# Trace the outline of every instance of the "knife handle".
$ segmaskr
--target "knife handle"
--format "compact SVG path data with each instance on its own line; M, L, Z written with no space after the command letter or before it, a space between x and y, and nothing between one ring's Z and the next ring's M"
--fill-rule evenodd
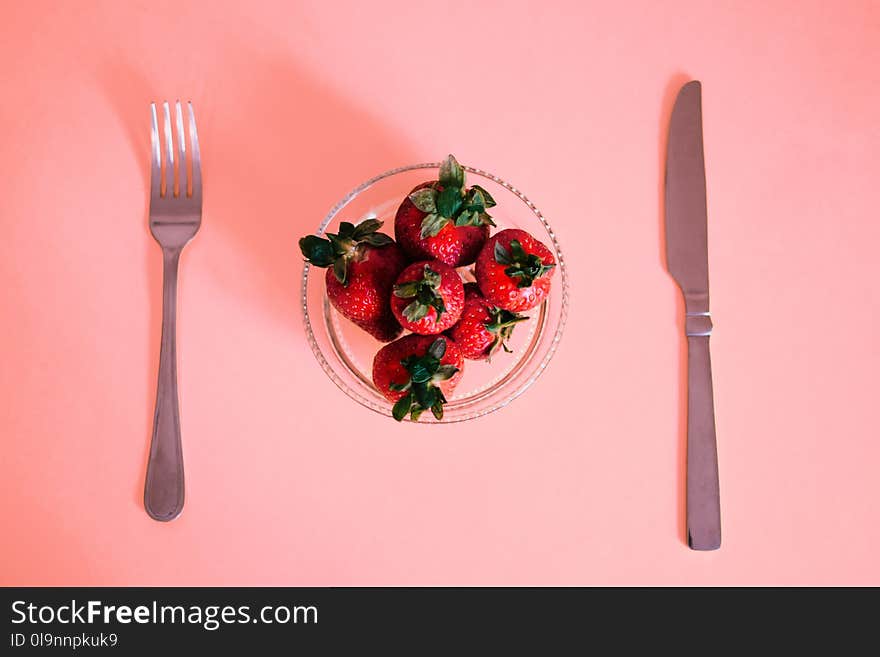
M694 550L714 550L719 548L721 543L720 505L713 394L709 342L711 323L708 313L693 313L686 318L686 330L688 346L687 503L687 535L689 547Z

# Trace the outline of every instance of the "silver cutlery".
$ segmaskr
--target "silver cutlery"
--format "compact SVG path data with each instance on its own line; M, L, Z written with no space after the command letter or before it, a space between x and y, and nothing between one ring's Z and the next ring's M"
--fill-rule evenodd
M682 87L675 102L670 123L666 164L665 204L666 244L668 270L681 289L685 302L685 333L688 345L687 486L687 538L690 548L696 550L717 550L721 543L720 507L713 393L709 343L712 327L709 304L706 183L704 162L700 81L691 81Z
M164 129L164 150L160 133L156 105L151 103L151 177L149 221L151 233L162 248L163 260L163 314L158 382L153 431L145 484L144 503L147 513L156 520L169 521L179 516L184 504L184 473L179 414L176 351L176 312L178 265L182 249L193 237L201 226L202 184L199 146L192 104L187 102L188 126L191 163L187 163L187 145L182 108L178 100L173 116L168 102L163 103ZM172 120L177 130L172 135ZM191 177L186 171L191 165Z

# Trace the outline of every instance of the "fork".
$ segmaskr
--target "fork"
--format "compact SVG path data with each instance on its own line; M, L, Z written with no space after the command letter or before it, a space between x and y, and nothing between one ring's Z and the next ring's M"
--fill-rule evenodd
M181 513L184 503L184 471L179 416L176 352L176 310L178 267L181 251L197 232L201 224L202 188L199 146L192 104L187 102L192 174L188 185L185 132L181 104L178 100L175 106L176 140L172 135L172 119L168 101L163 103L164 117L165 158L163 163L162 150L156 104L151 102L151 177L149 223L152 234L163 250L163 314L158 382L153 430L145 483L144 506L149 516L159 521L171 521ZM177 157L175 161L175 141Z

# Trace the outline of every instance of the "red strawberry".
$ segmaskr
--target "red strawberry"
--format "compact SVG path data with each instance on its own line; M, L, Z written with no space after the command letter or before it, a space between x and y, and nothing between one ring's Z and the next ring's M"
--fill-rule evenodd
M523 230L505 229L492 236L481 250L476 263L476 279L480 289L490 303L513 312L525 311L539 305L549 293L555 261L552 253L545 245Z
M488 360L500 348L510 353L505 341L510 338L516 323L529 319L527 317L495 307L486 300L475 283L467 283L465 287L465 304L461 319L448 333L459 347L464 357L473 360Z
M464 305L464 286L459 274L451 267L439 261L412 263L399 276L393 288L391 299L391 311L403 327L415 333L426 335L438 334L454 325L460 318Z
M473 263L489 235L489 227L495 225L486 210L495 205L495 201L485 189L477 185L465 188L465 172L453 156L449 155L440 168L438 181L424 183L414 188L398 209L395 220L395 236L402 249L413 259L426 260L436 259L453 267L457 267Z
M315 266L328 268L325 279L328 297L335 308L344 316L375 337L379 341L388 342L400 335L402 329L392 314L388 300L395 280L406 265L405 255L389 236L376 232L383 223L372 218L355 226L349 222L341 222L338 234L327 233L325 238L309 235L299 239L300 249L308 262Z
M386 398L395 403L392 412L394 418L400 422L408 413L412 420L417 420L423 411L430 410L438 420L443 418L443 405L460 380L464 361L461 352L452 340L444 336L425 336L412 334L403 337L381 348L374 357L372 377L375 385Z

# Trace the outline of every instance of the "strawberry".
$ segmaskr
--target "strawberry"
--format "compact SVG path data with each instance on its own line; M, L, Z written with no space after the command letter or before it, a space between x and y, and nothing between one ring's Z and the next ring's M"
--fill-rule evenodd
M395 236L401 247L414 260L439 260L454 268L473 263L489 235L489 227L495 225L486 210L495 205L495 201L485 189L477 185L465 188L465 171L450 154L441 166L438 181L424 183L414 188L398 209L395 219Z
M438 334L454 325L460 317L464 306L464 289L462 280L455 269L439 261L413 263L403 270L394 285L390 303L393 314L404 328L416 333L425 335Z
M510 337L516 323L527 320L528 317L495 307L486 300L475 283L467 283L465 287L465 303L461 320L447 332L461 350L464 357L473 360L487 360L500 348L509 353L511 351L505 343Z
M388 342L399 336L402 330L391 311L389 301L394 282L407 263L404 253L388 235L376 232L382 225L382 221L371 219L362 222L356 226L349 222L341 222L338 234L326 233L326 239L312 235L305 236L299 240L299 245L305 259L314 266L328 268L325 279L327 294L333 306L344 316L382 342Z
M375 385L386 398L394 403L391 415L400 422L408 413L415 422L424 411L429 410L439 421L443 416L443 406L460 380L464 361L461 352L452 340L444 336L428 336L409 334L382 347L374 357L372 376Z
M512 312L524 311L539 305L549 293L555 261L552 253L545 245L523 230L515 229L505 229L495 234L486 242L477 259L475 275L479 286L489 303Z

